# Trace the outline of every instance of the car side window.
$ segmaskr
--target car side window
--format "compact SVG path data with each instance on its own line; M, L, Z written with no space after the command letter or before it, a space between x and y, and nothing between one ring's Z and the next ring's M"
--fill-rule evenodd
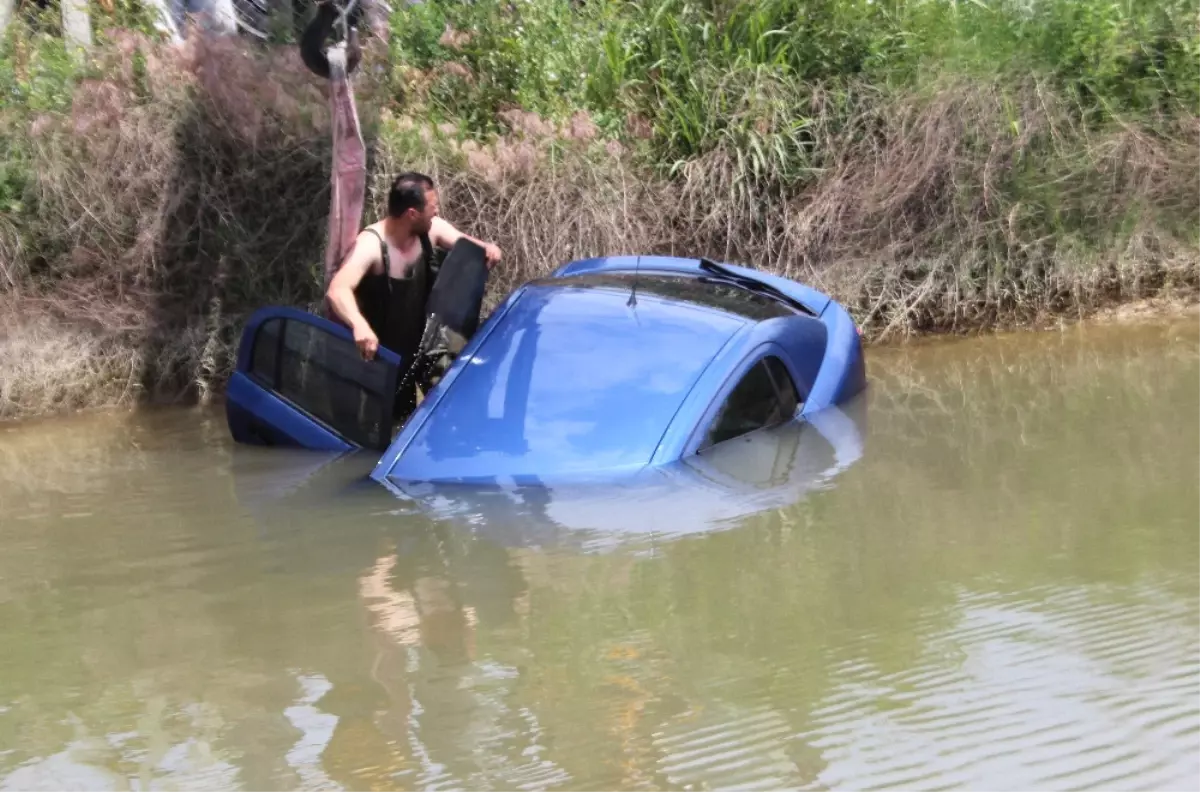
M248 375L264 389L289 402L302 412L360 446L382 450L390 442L395 390L393 368L377 359L369 362L362 359L352 341L300 320L272 317L262 323L255 334Z
M268 388L274 389L278 387L280 377L279 368L282 358L280 351L282 336L283 320L279 318L271 318L262 323L255 334L250 374Z
M713 421L700 447L701 450L759 429L783 423L792 418L799 404L798 394L785 365L776 357L768 356L750 368L724 402Z

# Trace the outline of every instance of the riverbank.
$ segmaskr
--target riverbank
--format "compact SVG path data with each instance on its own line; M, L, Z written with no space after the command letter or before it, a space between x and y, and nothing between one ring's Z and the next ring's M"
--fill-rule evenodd
M548 0L533 0L517 9L489 1L468 5L432 2L396 10L388 43L369 39L355 88L371 157L367 220L382 212L389 173L416 167L436 177L446 217L471 234L495 241L505 252L488 304L521 282L578 257L631 252L704 255L782 274L823 289L848 307L870 343L1076 321L1149 299L1195 303L1200 292L1200 145L1193 1L1151 7L1051 2L1029 18L1000 3L988 16L938 3L898 4L891 17L852 1L825 4L804 28L787 2L738 6L726 17L674 1L651 6L599 3L571 11ZM12 29L0 57L0 89L13 100L0 114L0 419L95 406L214 398L222 392L243 320L260 304L317 305L328 202L329 132L324 84L303 69L294 46L194 38L182 49L164 46L131 28L107 30L82 64L65 56L59 40ZM1048 47L1048 37L1068 26L1075 53ZM1155 52L1154 69L1135 59Z

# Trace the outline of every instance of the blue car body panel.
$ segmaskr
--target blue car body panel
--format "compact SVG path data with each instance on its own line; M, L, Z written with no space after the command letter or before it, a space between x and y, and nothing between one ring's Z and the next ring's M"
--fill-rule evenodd
M817 377L825 342L824 325L814 320L799 322L783 319L774 319L757 325L748 325L734 342L718 355L683 403L676 421L664 438L651 464L665 464L696 453L705 432L728 395L739 383L747 371L768 355L776 356L785 364L801 399L805 399Z

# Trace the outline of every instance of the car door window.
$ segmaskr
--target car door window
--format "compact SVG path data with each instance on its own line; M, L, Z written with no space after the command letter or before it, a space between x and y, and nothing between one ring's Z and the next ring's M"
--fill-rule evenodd
M769 356L753 365L723 403L700 446L701 450L759 429L779 424L792 419L799 404L797 392L785 366L777 357Z
M396 369L377 359L369 362L362 359L352 340L333 335L310 323L284 318L271 318L262 323L255 334L249 376L261 386L281 397L304 413L360 446L382 449L390 441Z
M800 403L799 396L792 379L786 367L778 357L769 356L763 360L768 370L776 387L782 414L781 422L793 417Z

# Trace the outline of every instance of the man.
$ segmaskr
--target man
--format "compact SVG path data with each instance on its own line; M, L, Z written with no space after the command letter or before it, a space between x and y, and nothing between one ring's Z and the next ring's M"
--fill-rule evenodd
M433 285L433 247L449 250L463 236L484 248L489 269L501 259L499 247L466 235L439 216L438 194L431 178L421 173L407 172L395 177L389 192L387 217L361 231L345 261L331 280L327 290L327 298L334 314L352 330L356 344L365 359L373 359L380 344L401 355L407 366L414 362L426 322L426 302ZM415 407L414 383L406 382L397 398L397 414Z

